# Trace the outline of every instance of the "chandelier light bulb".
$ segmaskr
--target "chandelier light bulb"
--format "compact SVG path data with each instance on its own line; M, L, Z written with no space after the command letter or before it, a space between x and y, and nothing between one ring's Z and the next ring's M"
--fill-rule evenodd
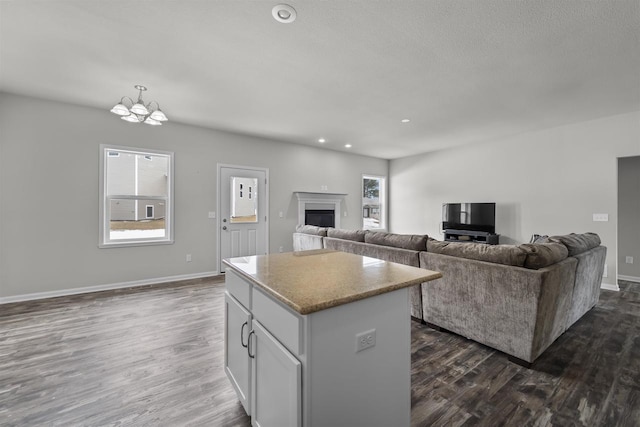
M157 121L166 121L168 120L165 114L159 109L157 109L151 113L150 118Z
M131 114L127 116L122 116L121 119L132 123L139 123L140 121L138 118L135 114Z
M148 109L141 103L142 99L139 99L138 102L131 107L131 112L140 115L148 115L149 113Z
M121 103L117 103L110 111L113 113L122 116L129 115L130 113L129 109L124 105Z
M145 125L146 124L157 126L162 124L160 121L156 120L149 116L144 121Z

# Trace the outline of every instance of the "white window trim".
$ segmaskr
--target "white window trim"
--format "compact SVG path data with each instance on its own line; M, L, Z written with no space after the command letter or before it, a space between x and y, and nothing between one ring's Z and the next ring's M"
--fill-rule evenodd
M379 179L383 180L380 190L379 189L381 197L379 197L381 210L381 218L380 223L381 227L377 228L365 228L369 230L382 231L387 231L387 211L388 213L387 204L388 206L387 197L387 177L382 175L368 174L362 174L360 185L360 198L361 202L360 217L362 228L365 229L364 224L364 219L363 215L364 209L364 204L362 201L363 197L362 195L363 189L364 179L368 178L371 179Z
M100 144L99 187L99 248L108 248L142 246L170 244L174 243L174 225L173 221L174 211L174 152L156 150L144 148L139 148L106 144ZM167 204L165 208L165 221L167 232L164 238L143 238L110 240L110 229L109 225L110 221L108 208L110 197L107 196L107 183L105 178L106 164L108 156L106 153L111 150L124 151L140 155L153 154L165 155L169 157L168 168L169 166L168 181L168 191ZM150 197L145 196L144 200L165 200L165 197ZM137 196L118 197L118 199L126 198L137 199L141 198Z

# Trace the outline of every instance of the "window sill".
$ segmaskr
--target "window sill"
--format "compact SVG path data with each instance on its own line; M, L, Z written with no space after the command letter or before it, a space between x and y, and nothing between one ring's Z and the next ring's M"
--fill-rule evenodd
M109 248L135 247L142 246L168 245L173 244L175 240L153 240L149 241L139 241L119 242L101 243L97 246L102 249Z

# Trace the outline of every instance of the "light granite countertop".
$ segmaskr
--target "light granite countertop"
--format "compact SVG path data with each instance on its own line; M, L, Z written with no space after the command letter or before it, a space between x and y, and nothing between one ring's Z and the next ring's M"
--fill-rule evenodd
M222 260L227 266L275 298L302 315L307 314L429 281L442 277L441 273L419 268L343 252L325 249L232 258Z

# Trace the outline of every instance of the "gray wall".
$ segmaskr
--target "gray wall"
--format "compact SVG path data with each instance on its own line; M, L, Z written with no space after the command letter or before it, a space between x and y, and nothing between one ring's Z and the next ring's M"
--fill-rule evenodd
M391 230L395 232L426 233L435 238L442 239L440 230L442 202L497 202L496 220L497 233L501 234L501 243L520 243L529 241L532 234L561 234L592 231L598 233L608 250L607 262L608 278L603 279L603 283L614 284L616 263L617 183L617 157L640 155L640 111L591 121L524 134L471 146L461 147L403 159L390 161L390 184ZM609 213L609 222L592 222L592 213Z
M640 281L640 156L628 157L619 159L618 166L618 206L619 210L618 237L618 258L619 274L624 276L633 277ZM633 257L633 264L629 264L625 263L627 255Z
M217 271L216 220L208 218L207 212L216 210L216 163L222 163L270 168L270 250L275 253L281 245L285 251L292 250L292 233L297 222L297 201L293 191L318 191L326 184L328 191L348 193L342 207L349 216L341 218L343 228L361 228L361 174L388 175L388 161L361 156L216 131L172 122L158 127L129 124L110 113L106 103L104 110L88 108L0 93L0 297L5 297L174 276ZM102 143L171 151L175 151L175 245L98 249L99 145ZM185 263L186 253L192 254L193 262ZM284 218L277 216L282 210Z

